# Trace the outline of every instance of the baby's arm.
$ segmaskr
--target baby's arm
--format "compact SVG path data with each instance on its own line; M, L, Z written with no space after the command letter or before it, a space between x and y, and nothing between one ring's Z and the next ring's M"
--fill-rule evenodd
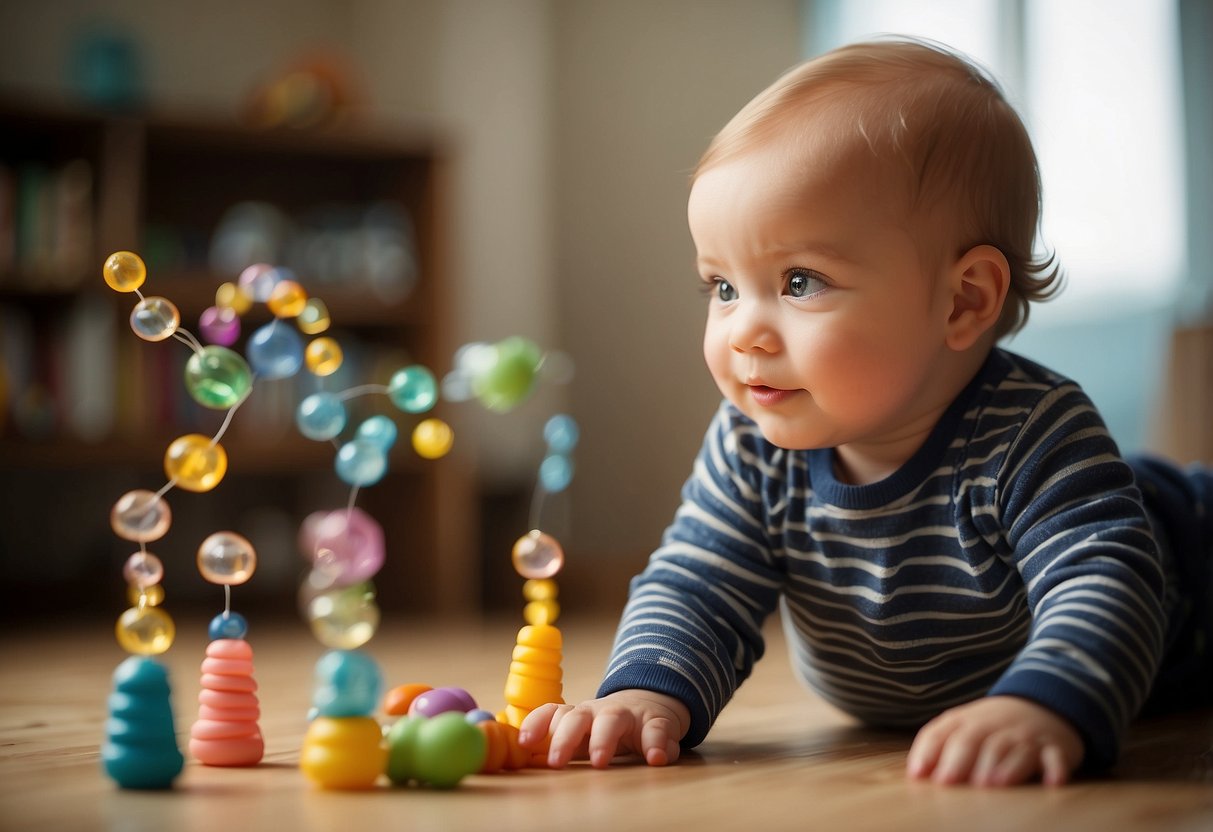
M679 742L690 727L690 712L682 702L670 696L644 690L623 690L575 705L544 705L528 714L521 727L519 742L525 748L540 750L549 737L548 766L560 769L575 757L587 757L595 768L606 768L617 754L635 753L641 755L649 765L660 766L676 761L679 755Z
M924 726L914 740L907 761L907 776L917 779L929 779L942 784L970 783L977 786L1011 786L1040 776L1045 785L1063 785L1083 759L1083 744L1079 734L1068 722L1042 706L1028 700L1012 696L990 696L946 711Z

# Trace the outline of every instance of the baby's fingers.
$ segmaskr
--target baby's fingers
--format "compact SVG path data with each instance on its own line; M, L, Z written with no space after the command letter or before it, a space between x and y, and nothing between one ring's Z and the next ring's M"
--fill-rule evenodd
M949 733L940 726L928 724L916 735L907 758L907 774L910 778L923 779L930 777L938 764L939 760Z
M634 718L631 712L620 709L607 709L598 714L594 721L588 745L588 753L591 764L596 768L604 768L608 766L619 748L621 741L632 732L634 725Z
M1048 786L1061 786L1069 781L1072 766L1061 746L1049 743L1041 748L1039 760L1043 783Z
M680 751L679 743L674 737L675 727L669 719L663 718L656 718L646 721L641 730L641 752L649 765L656 766L662 766L675 762L678 758Z
M590 733L594 720L594 714L587 709L565 706L558 706L555 717L552 721L551 734L551 741L548 753L548 765L552 768L562 768L578 754L583 753L586 737Z
M552 726L553 719L559 705L550 702L532 710L525 718L520 726L519 743L522 747L532 750L540 750Z

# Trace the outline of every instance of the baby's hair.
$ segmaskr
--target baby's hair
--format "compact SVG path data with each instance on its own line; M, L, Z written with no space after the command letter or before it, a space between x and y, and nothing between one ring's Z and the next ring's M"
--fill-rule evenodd
M1038 163L1025 127L993 79L973 63L941 45L919 40L898 39L852 44L796 66L743 107L713 139L694 171L694 176L773 139L812 138L814 148L834 147L841 153L863 152L905 174L911 211L942 218L956 229L954 256L982 243L996 246L1007 259L1012 273L1007 301L995 331L1000 339L1025 325L1031 302L1047 300L1060 288L1060 269L1053 254L1033 255L1042 202ZM816 124L812 120L829 113Z

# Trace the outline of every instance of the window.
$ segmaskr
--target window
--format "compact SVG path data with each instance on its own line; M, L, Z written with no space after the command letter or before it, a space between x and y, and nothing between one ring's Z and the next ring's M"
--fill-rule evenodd
M1053 302L1036 310L1038 319L1069 320L1107 314L1111 310L1167 307L1174 299L1186 267L1181 94L1176 4L1158 0L938 0L929 4L889 0L806 2L806 48L812 55L864 37L892 33L932 38L966 53L993 73L1027 124L1038 153L1044 190L1043 241L1057 251L1068 281L1064 290Z

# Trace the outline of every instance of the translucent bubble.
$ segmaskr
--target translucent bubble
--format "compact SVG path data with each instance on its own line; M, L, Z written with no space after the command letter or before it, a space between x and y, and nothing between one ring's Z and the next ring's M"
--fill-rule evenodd
M524 621L528 624L534 626L554 624L560 615L560 605L555 599L546 599L528 602L525 606L523 612Z
M246 361L238 354L223 346L210 345L193 354L186 363L185 374L185 385L192 398L202 406L213 409L228 409L241 402L252 388L252 373Z
M162 654L170 648L175 637L175 625L171 617L158 606L131 607L119 617L115 629L117 639L121 647L131 653L144 656Z
M435 378L428 368L420 365L414 365L398 370L391 378L388 385L388 396L395 406L404 412L413 413L422 413L432 408L437 400L438 390Z
M250 336L246 351L249 362L259 376L270 380L285 378L295 375L303 366L304 356L304 347L302 339L298 332L288 325L284 325L275 320L259 328Z
M332 374L340 368L343 362L343 352L339 344L331 337L323 336L315 339L308 343L305 350L305 361L309 371L318 376L327 376Z
M352 586L335 588L318 593L311 600L308 610L308 619L314 635L322 644L333 649L352 650L362 646L374 636L380 621L380 611L376 602L373 589L369 583L361 583Z
M523 586L523 596L528 601L553 600L558 597L558 586L554 580L550 579L527 579Z
M106 260L103 266L103 275L107 284L116 291L126 293L132 292L139 288L146 280L146 267L139 255L129 251L119 251L111 254Z
M271 265L263 263L251 265L244 269L238 279L239 288L249 298L254 301L263 303L268 301L275 285L281 279L278 272Z
M167 477L184 490L199 493L211 490L223 479L227 468L227 456L222 446L215 442L209 437L199 434L187 434L173 441L167 449L164 460L164 467Z
M164 571L162 562L156 555L141 551L133 554L128 558L124 566L123 573L124 579L130 584L140 588L146 588L160 583L163 579Z
M527 339L515 336L493 345L492 361L473 375L473 389L476 396L485 407L496 412L508 411L528 397L533 388L538 367L542 358L542 353L537 345Z
M397 439L398 433L395 423L385 415L376 415L368 418L359 425L356 431L356 438L366 440L376 444L385 454L393 446Z
M165 595L162 585L157 584L143 588L134 585L128 586L127 597L132 606L158 606L163 602Z
M172 521L172 515L168 505L164 498L151 491L139 489L126 492L112 507L110 518L111 526L116 535L127 540L146 543L160 539L170 528Z
M421 421L414 429L411 439L415 451L422 457L428 459L437 459L446 455L450 450L453 444L454 434L450 426L441 420L433 418Z
M137 336L146 341L155 342L164 340L170 337L178 330L180 323L180 315L176 306L164 297L146 297L137 304L130 315L130 326Z
M575 420L567 414L556 414L547 420L542 433L550 451L560 454L570 454L578 443L580 435L579 428Z
M377 521L361 509L355 508L329 512L317 520L309 531L314 568L323 575L325 585L345 586L369 580L381 569L385 558L385 541L382 528Z
M379 481L386 473L388 467L386 454L376 443L361 439L356 439L342 445L337 454L335 464L336 473L343 482L353 486L369 486Z
M245 294L237 285L231 282L224 282L217 288L215 296L215 305L222 308L230 308L238 315L244 315L251 307L252 301L249 295Z
M562 454L557 453L548 455L541 463L539 470L539 479L544 489L550 493L557 493L563 491L570 483L573 476L573 465L571 460Z
M331 323L330 314L325 303L318 298L310 297L305 303L296 320L297 327L305 334L314 335L326 331Z
M538 530L533 530L517 540L512 551L513 564L517 573L524 578L533 579L551 578L563 568L564 554L561 546L554 538Z
M239 585L249 580L256 569L257 559L255 550L251 543L243 536L230 531L221 531L212 534L205 539L197 551L197 566L203 578L212 583L224 585Z
M267 305L273 314L282 318L292 318L298 316L305 307L307 300L307 294L300 284L293 280L286 279L278 281L273 287Z
M202 312L199 321L199 330L203 339L209 343L226 347L232 345L239 337L241 329L239 317L235 309L225 306L211 306Z
M216 616L208 623L208 635L211 640L228 639L243 639L247 636L248 630L247 620L237 612L226 611Z
M311 394L303 399L296 411L296 423L300 431L305 437L319 441L331 439L339 435L345 426L347 418L344 402L332 393L320 392Z
M461 370L453 370L445 375L441 382L441 395L443 399L453 402L461 402L470 401L474 396L472 389L472 380L469 374Z

